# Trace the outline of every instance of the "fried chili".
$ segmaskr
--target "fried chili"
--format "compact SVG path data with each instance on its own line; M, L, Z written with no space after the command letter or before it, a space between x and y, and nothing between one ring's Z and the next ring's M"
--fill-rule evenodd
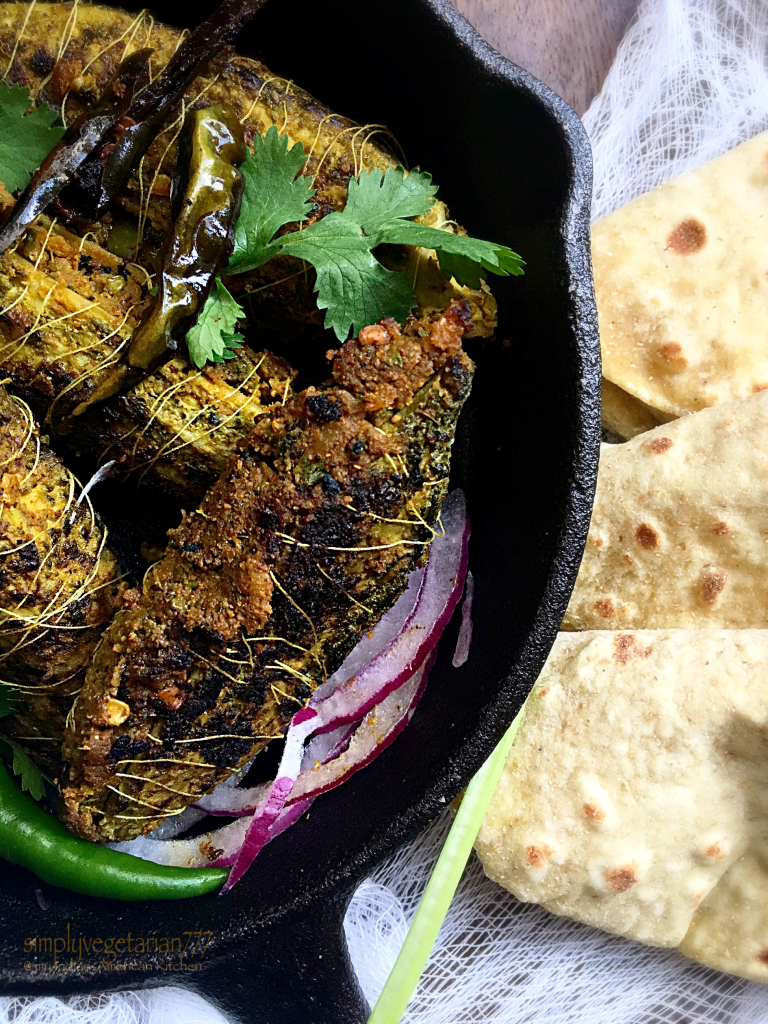
M131 386L171 355L176 347L172 336L186 320L191 323L202 308L214 282L215 275L227 262L234 246L234 232L243 194L244 178L238 167L245 159L246 149L241 125L231 109L218 105L188 114L180 162L186 169L186 185L176 190L178 215L165 248L155 302L133 335L126 356L102 382L91 397L76 408L74 415L80 415L89 406Z
M228 876L228 870L218 869L167 867L144 861L76 837L56 818L20 790L4 766L0 763L0 857L30 870L44 882L87 895L131 901L179 899L203 895L219 888Z
M0 255L19 239L25 230L49 205L56 202L58 215L75 224L99 220L116 198L148 149L160 128L189 85L237 34L267 0L224 0L217 10L191 34L170 60L159 79L146 85L150 50L141 50L126 59L96 107L72 126L35 174L0 231Z

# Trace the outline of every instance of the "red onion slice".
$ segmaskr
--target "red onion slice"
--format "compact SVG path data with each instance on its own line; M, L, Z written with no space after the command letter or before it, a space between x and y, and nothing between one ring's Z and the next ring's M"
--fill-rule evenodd
M324 764L328 761L338 756L347 749L356 728L356 724L342 726L330 732L314 735L307 744L302 762L302 773L315 767L317 763Z
M357 721L416 672L439 639L455 608L463 589L466 574L469 525L463 491L454 491L447 498L442 507L443 534L433 540L423 582L414 608L398 635L367 663L363 669L335 687L326 698L311 703L318 713L317 733L333 729L343 724Z
M222 894L230 889L244 874L260 851L271 839L270 829L277 821L300 773L305 741L316 730L317 711L305 706L294 715L286 737L285 745L276 777L265 798L259 805L252 816L241 848L236 858L229 876L221 890Z
M347 750L336 757L301 773L287 801L288 805L317 796L338 786L353 774L367 765L400 734L407 724L422 694L431 663L424 663L414 676L389 695L369 712L355 730Z
M256 809L266 796L270 788L269 783L242 789L237 787L238 775L234 776L222 783L211 793L200 799L194 807L201 818L206 813L216 816L239 816L252 815ZM336 757L346 749L355 730L355 726L341 726L338 730L313 737L307 744L302 759L300 779L305 771ZM171 839L174 835L165 835L160 838ZM183 829L178 829L173 834L177 834Z
M193 806L200 814L208 813L212 815L228 816L249 814L253 813L257 805L266 794L268 788L268 784L242 789L238 786L252 765L255 758L249 762L216 787L212 792L201 797Z
M227 867L234 864L242 847L251 821L251 817L241 817L235 821L193 838L159 841L143 836L127 842L109 844L110 848L162 865L185 867ZM298 820L312 804L313 797L298 801L282 811L271 828L270 839L284 831Z
M174 839L182 834L206 816L206 811L191 806L186 808L180 813L170 816L156 829L149 834L148 838L154 841L164 841Z
M407 588L391 608L382 617L371 632L365 634L338 669L328 679L325 683L316 689L310 701L310 706L315 707L333 692L340 684L349 680L375 657L379 655L402 631L405 624L411 617L422 590L425 574L425 568L415 570L410 574Z
M474 578L471 571L467 571L464 601L462 605L462 620L452 663L453 667L458 668L465 664L469 656L473 634L472 608L474 595Z
M223 782L211 793L200 799L194 806L203 814L207 813L213 816L248 816L253 814L259 804L263 802L270 788L270 783L265 783L257 786L245 788L230 787L223 789Z
M227 866L234 862L243 844L250 820L249 818L241 818L236 821L205 834L193 838L158 841L145 836L121 843L109 844L111 848L159 864L182 867L212 867L212 856L215 857L215 866Z

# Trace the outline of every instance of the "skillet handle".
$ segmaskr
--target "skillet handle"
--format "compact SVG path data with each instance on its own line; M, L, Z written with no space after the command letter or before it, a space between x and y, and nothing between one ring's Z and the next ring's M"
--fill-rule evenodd
M357 981L349 955L343 929L343 920L350 896L345 894L316 902L298 912L293 911L270 927L265 927L247 940L243 949L234 951L211 965L212 970L188 977L201 995L217 1005L232 1024L366 1024L370 1010Z

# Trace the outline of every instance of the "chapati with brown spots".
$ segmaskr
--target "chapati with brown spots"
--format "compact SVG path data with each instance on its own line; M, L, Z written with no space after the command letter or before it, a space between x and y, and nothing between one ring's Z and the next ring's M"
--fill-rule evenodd
M768 628L768 391L661 425L623 444L602 446L596 496L585 553L563 624L565 630L664 628Z
M755 393L768 383L768 347L765 342L768 299L768 131L640 197L592 226L592 251L604 373L606 379L654 411L673 417Z
M602 631L560 634L525 708L520 729L475 844L486 873L523 901L542 903L548 910L650 944L675 947L711 967L768 982L768 652L768 630L644 630L628 633Z

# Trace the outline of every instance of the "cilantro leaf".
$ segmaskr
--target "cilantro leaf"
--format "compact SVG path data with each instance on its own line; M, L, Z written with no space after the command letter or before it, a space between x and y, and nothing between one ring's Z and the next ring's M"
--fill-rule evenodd
M364 171L350 181L346 206L305 228L275 237L282 226L307 219L315 192L312 178L301 173L306 161L301 143L288 148L288 139L274 126L257 138L243 166L245 193L236 229L233 254L227 269L228 274L242 273L257 268L279 254L302 259L316 268L317 307L326 310L325 327L332 329L341 340L388 315L403 321L416 304L411 283L402 275L384 268L373 253L382 244L414 245L436 251L442 272L460 284L478 287L486 272L504 276L522 274L523 261L507 247L418 224L412 219L427 213L433 206L437 189L429 174L419 171L405 172L402 167ZM219 279L196 324L186 335L191 359L197 367L232 357L243 338L232 331L243 311Z
M199 368L204 366L208 361L219 362L233 358L244 340L242 335L234 332L237 321L244 316L244 310L231 294L221 280L217 277L214 288L208 297L195 325L187 332L186 339L191 361Z
M13 688L3 681L0 681L0 718L6 717L12 714L18 709L19 699Z
M401 166L396 169L389 167L383 175L380 169L360 173L359 177L350 180L348 198L344 214L360 226L366 235L375 236L384 224L390 224L397 219L415 217L427 213L434 203L434 196L439 188L431 183L431 175L418 171L411 171L407 176Z
M343 212L331 214L301 231L291 233L277 240L278 252L307 260L317 271L318 308L327 310L325 326L333 329L341 342L348 337L350 324L354 333L386 315L402 321L415 304L411 286L405 277L385 269L375 258L372 250L384 243L414 245L436 250L444 274L462 284L479 287L484 270L504 276L522 273L522 260L507 247L418 224L406 218L426 213L433 204L435 189L429 175L417 171L406 175L402 168L388 168L384 174L379 170L363 171L358 178L350 181L348 202Z
M412 221L397 220L379 224L375 240L377 244L386 243L412 245L436 250L443 275L449 280L453 277L459 284L479 288L483 270L502 276L522 275L524 263L518 255L505 246L417 224Z
M307 260L316 270L317 276L318 308L327 310L325 326L334 330L338 338L343 341L349 336L350 326L354 333L388 315L402 321L416 304L410 284L404 276L383 267L373 256L370 243L353 219L342 213L332 213L304 230L291 233L280 240L280 252Z
M42 772L22 749L13 741L5 737L0 737L0 743L5 748L4 755L7 759L12 759L11 767L14 774L20 777L21 786L22 790L29 792L34 799L39 801L45 796L45 790Z
M40 165L64 134L65 128L53 126L57 116L53 109L43 103L26 115L30 100L30 90L16 85L9 88L5 82L0 82L0 180L11 193L23 188L28 184L32 174Z
M259 267L277 254L279 244L273 241L276 232L287 223L305 221L312 206L312 198L315 194L311 178L300 174L307 158L303 154L303 145L297 142L288 150L288 135L280 136L277 127L272 125L266 134L255 136L253 153L248 152L241 168L246 180L240 215L235 229L235 244L228 272L239 273Z

